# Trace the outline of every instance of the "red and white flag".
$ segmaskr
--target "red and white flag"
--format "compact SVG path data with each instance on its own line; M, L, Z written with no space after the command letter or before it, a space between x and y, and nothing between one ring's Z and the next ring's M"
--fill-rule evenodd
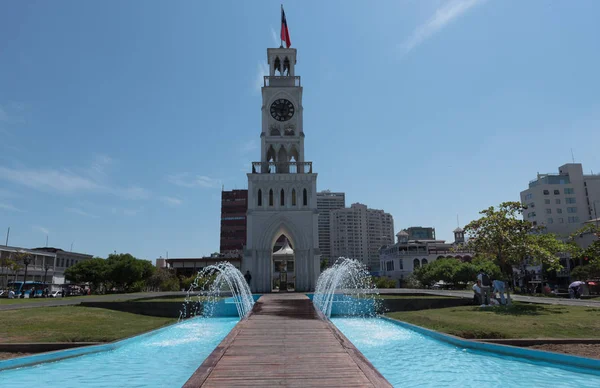
M291 45L291 41L289 32L286 19L284 10L282 4L281 9L281 40L286 42L286 46L288 49Z

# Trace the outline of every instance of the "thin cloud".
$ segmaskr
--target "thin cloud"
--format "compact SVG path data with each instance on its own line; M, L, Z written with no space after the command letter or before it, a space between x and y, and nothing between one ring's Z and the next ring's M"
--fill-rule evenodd
M166 204L172 206L180 206L183 202L181 199L173 197L163 196L164 197L160 197L160 200Z
M219 188L222 184L220 180L211 178L206 176L197 175L193 175L186 172L182 173L174 174L168 177L168 181L176 185L183 187L191 188L195 187L210 188Z
M12 169L5 167L0 167L0 179L11 181L37 190L49 190L67 193L78 191L89 191L98 190L100 187L90 179L77 175L67 170L59 171L61 170L45 169L37 170L24 168L20 169Z
M46 191L58 192L64 194L72 194L82 192L88 192L96 194L111 194L123 199L134 200L141 200L151 198L151 193L145 189L137 186L121 187L115 186L107 182L105 178L105 168L113 161L108 157L102 155L99 159L97 158L90 168L86 169L79 173L66 169L59 170L55 169L10 168L0 166L0 180L4 180L19 184L40 191Z
M410 37L403 42L400 46L404 54L409 52L426 40L441 30L446 26L464 14L472 8L486 1L487 0L451 0L435 10L435 14L425 23L417 27L413 32Z
M267 63L265 62L260 62L259 64L258 62L257 72L255 82L255 91L260 94L261 90L261 89L264 85L264 76L268 76L269 74L269 68Z
M258 148L258 143L257 141L253 139L254 140L250 140L240 146L240 150L242 153L246 153L257 150Z
M18 212L22 212L23 211L9 204L5 203L0 203L0 209L2 209L10 211Z
M38 231L46 235L49 235L50 232L49 229L46 228L42 226L32 226L33 230Z
M98 216L88 213L78 208L66 208L66 211L79 215L86 217L95 218L99 218Z
M279 47L281 44L280 36L278 36L278 35L274 28L271 25L270 29L273 42L275 48Z

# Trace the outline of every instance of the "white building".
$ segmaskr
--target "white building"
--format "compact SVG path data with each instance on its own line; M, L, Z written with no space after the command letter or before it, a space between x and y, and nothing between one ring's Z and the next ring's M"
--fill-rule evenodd
M331 215L331 211L334 210L345 208L345 193L341 192L332 192L329 190L325 190L317 193L317 208L319 212L318 221L318 226L319 246L321 253L321 258L329 259L331 264L331 260L336 258L332 257L330 221Z
M469 261L473 258L473 253L469 251L459 251L452 249L465 242L463 228L454 229L455 243L447 243L443 240L429 239L415 240L409 239L409 234L405 229L396 234L398 240L395 244L383 247L380 251L380 264L381 268L380 275L394 279L398 282L398 286L402 287L404 280L417 269L440 258L457 258L463 260Z
M292 48L268 48L267 55L270 76L265 76L262 91L262 121L260 162L253 162L252 173L248 174L247 240L242 263L242 272L249 270L252 276L251 288L253 292L272 292L281 281L281 271L276 271L273 256L274 243L284 234L294 252L293 259L287 259L285 279L289 289L300 291L313 291L320 271L320 256L318 236L318 216L316 194L317 174L312 171L312 162L305 162L303 120L302 90L300 77L295 74L297 50Z
M369 267L371 272L378 272L380 266L379 251L382 246L393 244L393 217L382 210L370 209L365 205L356 202L351 207L332 211L330 220L332 256L337 258L341 256L359 260Z
M4 259L10 259L14 260L19 256L26 254L27 267L23 261L18 262L20 268L15 272L0 264L0 288L6 286L7 281L17 280L22 282L27 268L27 281L34 281L45 282L57 285L61 285L66 283L64 273L66 269L82 261L91 259L94 256L80 253L63 251L62 249L48 247L29 249L19 247L5 246L0 246L0 261L4 262Z
M559 174L538 174L536 179L529 182L529 187L520 193L521 201L527 207L523 215L524 219L530 221L535 225L545 227L547 232L553 233L565 237L582 227L584 222L596 218L600 207L600 174L584 174L582 165L578 163L570 163L559 167Z

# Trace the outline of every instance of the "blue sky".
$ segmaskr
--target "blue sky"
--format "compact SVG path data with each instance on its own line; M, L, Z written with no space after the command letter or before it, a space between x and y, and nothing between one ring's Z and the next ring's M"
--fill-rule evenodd
M278 45L280 2L270 1L126 1L0 2L0 239L3 244L7 227L11 226L10 245L44 246L47 234L51 245L104 257L110 252L129 252L142 258L198 256L219 250L220 189L246 188L250 162L259 160L260 104L259 82L265 70L266 48ZM348 205L357 201L392 213L397 230L414 225L435 226L439 238L450 239L459 214L461 225L477 217L480 210L503 201L515 200L537 172L556 172L558 166L571 161L571 149L586 171L600 172L600 76L600 23L600 2L465 0L435 1L288 1L284 2L293 47L298 49L297 73L303 77L305 152L318 174L318 188L346 192Z

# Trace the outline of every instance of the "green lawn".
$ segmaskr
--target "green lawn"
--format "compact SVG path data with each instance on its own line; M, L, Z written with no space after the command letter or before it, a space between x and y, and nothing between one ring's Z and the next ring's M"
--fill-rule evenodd
M32 309L9 310L0 312L0 341L5 343L28 342L107 342L142 333L175 322L175 318L152 317L104 309L73 306L63 306L61 307L43 307Z
M389 317L438 331L465 338L600 338L600 309L586 307L572 306L527 304L516 302L512 306L506 307L483 308L468 306L405 312L396 312L388 314Z
M83 301L90 298L107 298L114 297L114 294L109 294L97 295L93 294L89 296L84 295L80 296L76 296L52 298L18 298L12 299L4 298L0 298L0 305L20 304L38 302L44 302L67 300L67 301L76 300ZM125 294L128 295L133 295L131 294Z

